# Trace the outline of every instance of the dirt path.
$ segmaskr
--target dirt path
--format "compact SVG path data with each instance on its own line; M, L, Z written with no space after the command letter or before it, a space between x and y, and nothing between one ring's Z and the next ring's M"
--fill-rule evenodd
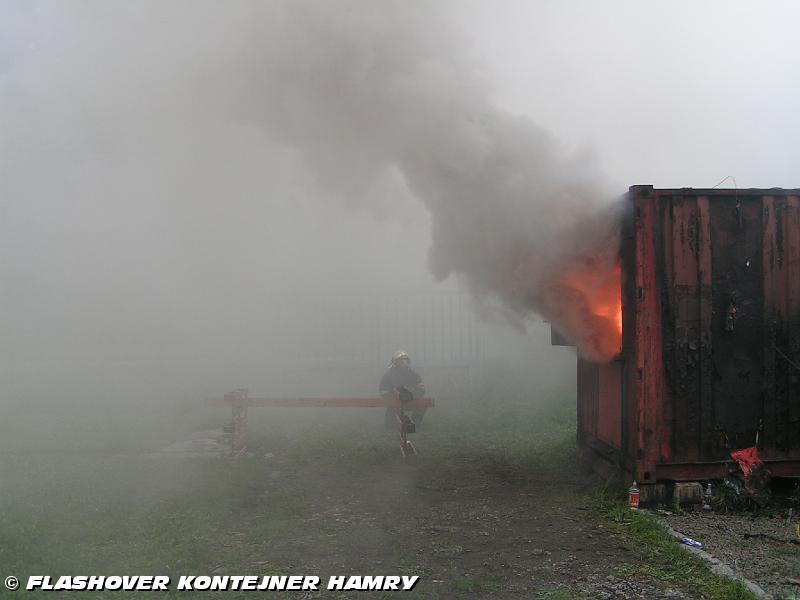
M489 454L454 455L444 463L424 455L413 464L377 455L374 465L362 460L357 468L348 469L346 456L337 468L328 460L300 465L276 455L267 461L269 466L260 495L269 503L270 495L291 489L291 497L304 499L304 514L292 531L268 548L266 559L295 573L316 573L324 577L336 574L412 574L422 576L414 595L426 598L640 598L685 597L678 591L662 588L653 581L637 581L614 575L631 563L631 549L619 538L608 531L592 510L589 489L593 484L572 466L554 471L531 473ZM252 527L257 528L260 510L249 513Z
M422 455L412 464L401 460L394 433L384 431L381 411L251 411L248 441L251 456L233 462L215 457L212 430L228 417L221 410L198 414L196 433L160 452L65 452L7 453L0 467L2 481L13 482L0 493L0 560L8 572L22 578L32 574L120 573L167 574L177 581L181 575L319 575L325 582L330 575L418 575L421 580L413 592L270 593L273 599L412 597L430 599L493 598L699 598L698 589L714 600L747 596L706 594L716 582L697 585L698 567L672 558L673 568L665 570L632 541L630 530L643 524L632 521L630 511L593 495L595 482L579 474L575 459L575 413L571 398L546 400L502 379L486 400L437 406L414 439ZM208 591L203 598L252 598L252 592ZM149 593L107 593L104 598L147 597ZM664 554L686 555L673 544ZM188 597L174 590L169 597Z

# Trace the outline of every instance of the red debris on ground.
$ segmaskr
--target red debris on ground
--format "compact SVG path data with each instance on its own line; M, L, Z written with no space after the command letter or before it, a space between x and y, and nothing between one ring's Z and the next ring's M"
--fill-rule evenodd
M731 452L731 458L736 461L741 469L744 476L744 484L747 491L755 499L759 501L767 489L771 478L771 474L758 455L758 451L755 446Z

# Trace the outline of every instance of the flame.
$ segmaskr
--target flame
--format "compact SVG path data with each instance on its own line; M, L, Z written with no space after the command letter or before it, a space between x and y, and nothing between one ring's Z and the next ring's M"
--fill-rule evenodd
M608 277L603 277L599 282L597 274L588 271L565 273L565 280L570 286L578 291L587 299L589 310L597 317L610 320L616 325L616 330L620 338L620 349L621 347L622 323L621 280L621 266L616 264Z
M621 268L619 261L607 268L592 260L570 265L555 276L548 288L547 303L551 321L558 331L575 343L583 356L598 362L610 361L621 352L623 323L621 294L622 290Z

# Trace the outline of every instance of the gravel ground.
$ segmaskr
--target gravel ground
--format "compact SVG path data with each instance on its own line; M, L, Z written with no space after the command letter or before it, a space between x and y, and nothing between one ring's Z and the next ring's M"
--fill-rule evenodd
M637 600L641 599L654 600L684 600L690 597L683 591L671 588L664 590L658 588L646 582L630 578L619 578L615 576L598 574L578 581L583 584L586 595L585 597L602 600Z
M800 545L789 542L796 538L794 527L798 520L796 513L791 519L787 511L779 513L780 519L769 516L755 516L748 514L709 514L697 511L665 516L666 521L675 530L704 544L704 550L726 563L738 573L755 582L776 598L800 598L800 584L793 583L789 579L800 580ZM770 537L747 538L745 534L762 534Z

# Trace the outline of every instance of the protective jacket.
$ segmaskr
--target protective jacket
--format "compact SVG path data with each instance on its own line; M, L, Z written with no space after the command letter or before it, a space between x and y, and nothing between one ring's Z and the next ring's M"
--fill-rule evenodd
M385 372L380 381L379 390L381 393L390 392L399 387L404 387L409 390L413 394L415 398L421 397L424 393L424 389L422 385L422 379L418 373L409 367L404 368L395 366L392 366Z

